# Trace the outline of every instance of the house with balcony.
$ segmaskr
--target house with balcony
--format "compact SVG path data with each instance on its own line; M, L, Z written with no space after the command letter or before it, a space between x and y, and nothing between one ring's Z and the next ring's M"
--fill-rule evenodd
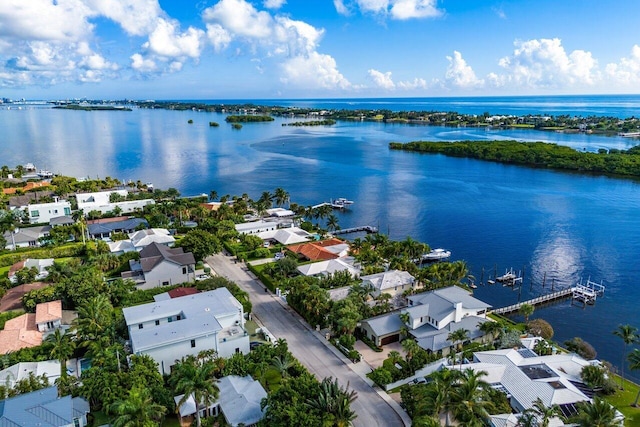
M391 270L383 272L364 276L361 276L362 283L361 286L372 289L371 293L374 298L379 296L384 293L390 294L391 296L402 295L405 291L414 289L415 279L409 272L398 270Z
M17 209L24 211L27 219L30 224L48 224L54 218L67 215L71 215L71 205L69 201L55 199L55 201L50 203L36 203L18 207Z
M153 302L123 309L124 318L130 335L132 352L136 354L147 354L156 361L161 374L169 374L176 361L187 355L195 355L204 350L215 350L220 357L229 357L236 353L246 354L250 351L249 342L249 335L245 329L245 319L242 305L225 287L211 291Z

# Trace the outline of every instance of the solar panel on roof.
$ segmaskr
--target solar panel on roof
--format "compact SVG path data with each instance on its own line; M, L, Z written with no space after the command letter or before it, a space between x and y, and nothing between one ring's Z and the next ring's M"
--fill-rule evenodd
M538 357L538 355L534 352L531 350L527 348L521 348L523 349L518 349L517 351L521 356L525 358L529 358Z

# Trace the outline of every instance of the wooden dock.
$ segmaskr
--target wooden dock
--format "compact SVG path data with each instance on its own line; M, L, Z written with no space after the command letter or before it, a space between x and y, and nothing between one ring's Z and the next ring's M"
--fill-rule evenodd
M505 307L492 310L493 313L504 315L513 313L519 311L523 304L527 304L536 306L555 301L568 298L586 304L594 304L598 296L604 295L605 288L602 284L598 284L588 280L586 284L579 283L575 286L558 291Z
M358 232L365 232L368 234L376 233L378 232L378 228L374 226L358 226L360 227L355 227L337 230L332 232L333 235L337 235L353 233Z
M519 311L523 304L527 304L535 306L562 299L565 299L573 296L575 287L572 287L548 294L515 304L509 306L496 309L491 312L503 315L513 313Z

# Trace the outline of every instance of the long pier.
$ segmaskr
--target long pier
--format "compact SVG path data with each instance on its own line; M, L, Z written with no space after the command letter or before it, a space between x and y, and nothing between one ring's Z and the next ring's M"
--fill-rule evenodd
M519 311L523 304L528 304L534 306L561 299L565 299L569 297L573 297L575 293L578 289L577 285L576 287L572 287L558 291L538 297L525 301L505 307L499 308L491 311L494 313L503 315L508 314Z
M336 235L353 233L356 232L361 232L363 231L369 234L376 233L378 232L378 228L374 226L358 226L360 227L355 227L337 230L332 232L332 234Z

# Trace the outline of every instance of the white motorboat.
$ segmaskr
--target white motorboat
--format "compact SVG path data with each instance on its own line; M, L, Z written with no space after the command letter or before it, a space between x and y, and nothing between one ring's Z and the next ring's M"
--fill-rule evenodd
M447 259L451 256L451 251L440 248L437 248L432 250L428 253L422 255L422 260L427 262L434 261L438 261L442 260Z

